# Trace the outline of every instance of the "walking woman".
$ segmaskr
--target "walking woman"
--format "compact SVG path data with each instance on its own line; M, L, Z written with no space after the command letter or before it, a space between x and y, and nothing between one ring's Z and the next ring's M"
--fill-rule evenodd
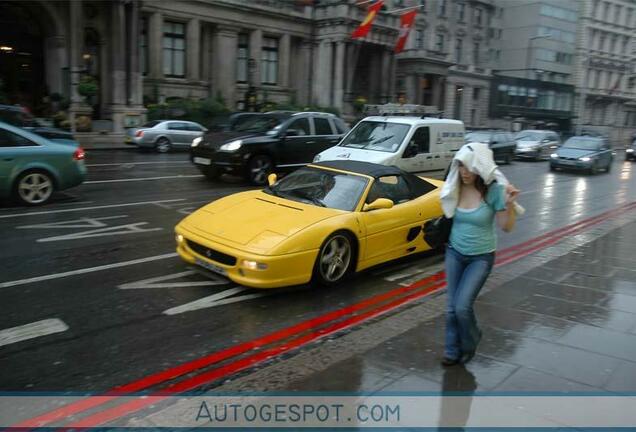
M495 221L504 232L509 232L514 228L516 216L514 203L519 191L507 181L495 165L491 151L486 144L471 143L463 146L455 155L445 184L441 192L442 206L447 217L453 218L453 222L445 258L445 264L447 283L447 297L445 351L442 363L445 367L470 361L474 355L482 334L478 326L473 307L474 302L490 273L494 264L496 243Z

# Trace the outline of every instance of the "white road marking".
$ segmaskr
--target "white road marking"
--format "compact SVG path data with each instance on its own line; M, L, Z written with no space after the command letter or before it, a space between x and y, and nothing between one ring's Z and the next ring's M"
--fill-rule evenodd
M229 283L228 280L219 278L204 280L206 281L187 281L164 283L159 283L166 281L193 275L197 275L198 273L192 270L182 272L158 277L150 278L134 282L124 284L117 287L120 289L147 289L168 288L191 287L225 285Z
M0 283L0 288L5 288L43 281L56 279L83 274L117 268L144 263L165 259L177 257L178 253L169 253L167 254L159 255L127 261L115 263L93 267L80 269L59 273L44 275L20 280L3 282Z
M214 307L222 305L244 301L276 294L275 292L270 292L250 294L231 298L227 298L249 289L245 287L235 287L229 289L201 299L175 307L165 310L162 314L170 315L174 315L192 311Z
M201 174L197 175L186 175L164 176L157 177L137 178L118 179L106 180L86 181L82 184L97 184L107 183L130 182L145 181L166 179L185 178L194 178L205 177Z
M16 227L16 229L47 229L70 228L94 228L105 227L108 225L100 221L128 217L128 215L121 215L119 216L115 216L99 218L83 218L60 222L29 225Z
M85 207L73 209L67 209L44 211L23 213L4 215L0 215L0 219L38 215L46 215L60 213L79 211L83 211L99 209L112 208L131 206L154 204L170 202L185 201L185 199L180 199L163 200L155 201L148 201L128 203L108 205L98 206Z
M51 319L47 319L16 327L0 330L0 347L11 344L35 338L66 331L70 328L62 321L56 318Z
M36 242L40 243L47 242L73 240L97 237L122 235L133 234L163 230L163 228L141 228L142 225L146 225L150 222L138 222L140 223L135 223L101 228L64 235L37 239Z
M114 163L92 164L87 164L84 166L91 167L112 166L135 165L139 165L162 164L189 164L192 162L188 161L159 161L155 162L130 162Z

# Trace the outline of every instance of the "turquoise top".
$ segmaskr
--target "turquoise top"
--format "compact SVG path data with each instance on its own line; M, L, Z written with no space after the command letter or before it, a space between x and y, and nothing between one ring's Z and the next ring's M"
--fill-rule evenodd
M501 185L497 183L493 183L488 189L485 199L481 201L480 205L474 209L465 209L457 208L453 219L453 223L450 238L450 245L461 254L466 255L479 255L496 251L495 213L506 209L505 198L505 188Z

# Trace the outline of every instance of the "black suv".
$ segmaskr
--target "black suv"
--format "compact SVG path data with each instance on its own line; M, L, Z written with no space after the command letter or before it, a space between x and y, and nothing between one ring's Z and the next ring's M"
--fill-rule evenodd
M514 158L517 147L517 144L512 133L500 130L477 130L473 131L467 131L465 138L465 143L474 142L479 142L488 144L493 153L494 159L503 161L507 164L511 163L512 159Z
M217 179L223 172L241 175L254 184L261 185L266 183L268 175L275 171L289 171L312 162L315 155L337 144L348 129L345 123L339 118L332 114L316 112L304 112L272 111L249 119L235 127L233 131L219 132L209 132L199 139L194 139L191 149L191 160L208 179Z
M23 109L22 107L10 105L0 105L0 121L19 127L51 140L74 141L73 135L69 132L55 128L40 125L34 117Z

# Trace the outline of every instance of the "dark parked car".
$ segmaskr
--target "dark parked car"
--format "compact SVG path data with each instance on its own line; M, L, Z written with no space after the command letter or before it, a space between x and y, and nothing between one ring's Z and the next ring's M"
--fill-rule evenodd
M213 132L225 132L232 131L241 126L243 123L263 114L258 112L237 112L227 115L222 115L214 117L210 123L208 129Z
M480 130L466 133L465 138L465 143L474 142L479 142L488 144L493 153L495 160L499 160L509 164L514 157L517 146L516 142L512 133L498 130Z
M50 140L63 144L70 144L77 147L79 144L71 133L60 129L48 127L40 124L35 118L22 107L10 105L0 105L0 121L21 128Z
M314 156L324 150L337 144L348 129L345 123L339 118L332 114L316 112L285 112L265 113L244 122L232 131L224 132L209 132L192 143L191 152L191 160L208 179L217 179L223 172L241 175L254 184L262 185L266 183L268 175L273 172L289 171L312 162Z
M597 137L587 136L574 136L567 140L556 152L551 155L550 166L550 170L562 169L585 170L591 174L595 174L601 169L610 172L613 156L612 151L606 139Z

